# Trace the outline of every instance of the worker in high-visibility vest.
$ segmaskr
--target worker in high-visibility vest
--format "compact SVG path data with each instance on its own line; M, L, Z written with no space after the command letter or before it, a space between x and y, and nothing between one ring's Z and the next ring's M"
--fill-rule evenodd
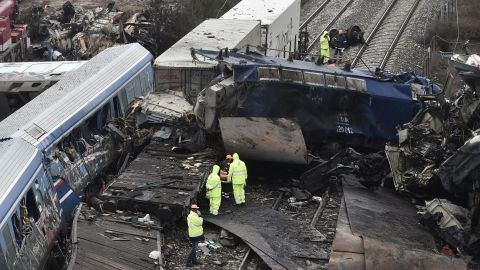
M233 162L230 164L228 177L228 181L232 183L233 190L234 194L235 202L236 205L245 205L245 189L247 176L247 170L246 166L244 162L240 160L239 156L236 152L233 156Z
M220 168L218 165L214 165L212 171L212 172L209 176L206 183L206 187L210 204L210 213L213 215L218 215L219 207L220 209L221 199L221 190L222 190L220 177L219 174Z
M330 37L328 32L326 31L324 31L320 37L320 54L322 58L323 56L323 64L328 63L328 62L330 58Z
M192 247L188 255L187 260L186 267L190 267L201 264L197 261L196 256L196 250L199 242L204 241L203 230L203 218L201 217L201 213L197 204L191 204L191 210L187 218L188 229L188 233L189 237Z

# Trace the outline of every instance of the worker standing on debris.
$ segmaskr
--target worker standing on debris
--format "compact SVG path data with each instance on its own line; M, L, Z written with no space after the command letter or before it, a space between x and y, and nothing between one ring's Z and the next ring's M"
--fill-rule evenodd
M220 179L223 181L227 181L230 164L232 163L233 159L231 155L229 153L226 157L226 159L220 163L220 169L221 167L220 175Z
M203 230L203 219L199 210L199 207L195 204L191 204L191 210L187 218L188 230L189 238L191 242L192 246L190 253L188 254L186 266L190 267L201 264L196 260L196 252L197 246L200 241L204 241Z
M221 199L221 192L222 186L219 174L220 168L218 165L214 165L212 171L207 180L206 187L210 203L210 213L213 215L218 215L219 207L220 209Z
M329 61L330 57L330 37L328 32L326 31L324 31L320 38L320 54L322 58L323 56L323 64L327 63Z
M245 163L239 159L239 156L236 152L233 156L233 162L230 164L228 176L228 181L232 183L235 200L236 205L245 205L245 190L247 175L247 169Z

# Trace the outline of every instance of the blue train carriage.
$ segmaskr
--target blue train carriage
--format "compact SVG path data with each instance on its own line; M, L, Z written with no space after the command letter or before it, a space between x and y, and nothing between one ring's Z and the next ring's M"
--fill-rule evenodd
M153 89L153 71L151 66L152 56L148 51L138 44L129 44L108 49L98 55L78 69L66 75L63 79L0 123L0 141L6 150L2 152L0 168L2 172L0 211L2 222L0 269L41 269L46 259L61 225L71 218L76 207L87 186L98 179L108 166L113 163L118 155L119 149L105 127L109 123L124 115L132 102L138 97L148 95Z
M48 252L54 244L55 238L61 223L58 197L54 190L42 163L43 156L39 150L19 137L0 142L0 170L2 174L0 185L0 264L0 269L4 270L21 269L41 269L47 258Z
M66 81L74 90L29 123L22 135L25 139L32 142L45 152L45 164L52 176L55 187L59 195L61 205L65 218L69 219L73 213L74 208L78 202L78 197L90 192L85 190L89 184L93 184L93 193L97 192L102 183L101 175L118 159L122 149L113 138L112 134L106 131L106 125L116 119L124 116L131 102L141 96L145 96L153 90L153 71L151 65L152 55L137 43L106 50L101 56L94 58L85 65L84 78L80 78L81 84L73 85ZM63 87L59 85L54 87Z
M418 96L439 93L440 88L429 81L412 73L394 74L376 74L367 70L356 69L347 71L337 67L326 66L304 61L291 61L263 56L253 53L245 54L226 52L197 50L196 53L212 59L219 59L220 67L223 71L223 80L217 84L205 89L195 108L196 117L206 129L214 131L220 129L227 151L238 151L251 158L258 159L270 159L275 156L284 158L285 153L265 153L273 150L267 145L262 146L262 141L269 144L273 141L286 140L282 145L290 145L300 140L291 138L293 133L291 127L298 127L307 146L313 146L330 141L335 141L354 146L381 149L387 141L398 141L397 127L410 121L419 110ZM236 142L243 139L228 131L233 130L240 132L250 123L254 123L256 131L248 141L244 140L243 146ZM291 149L281 149L293 155L302 152L296 163L306 163L306 147L299 146ZM272 131L272 119L283 119L280 125L276 125L280 131ZM274 140L270 138L275 134L280 136ZM214 120L212 116L216 117L219 121ZM287 123L288 128L282 127Z

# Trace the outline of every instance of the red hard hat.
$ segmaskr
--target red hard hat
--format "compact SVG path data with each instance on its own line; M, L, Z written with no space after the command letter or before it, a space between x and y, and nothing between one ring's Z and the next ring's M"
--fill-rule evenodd
M191 207L191 209L200 209L198 205L194 204L192 204Z

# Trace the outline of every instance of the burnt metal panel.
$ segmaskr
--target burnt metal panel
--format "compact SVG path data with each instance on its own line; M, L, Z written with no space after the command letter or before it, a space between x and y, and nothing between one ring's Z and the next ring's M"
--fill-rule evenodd
M300 126L293 120L282 118L252 118L230 117L224 117L220 119L220 127L226 151L232 153L238 153L241 158L298 164L307 164L307 154L308 154L304 138Z

